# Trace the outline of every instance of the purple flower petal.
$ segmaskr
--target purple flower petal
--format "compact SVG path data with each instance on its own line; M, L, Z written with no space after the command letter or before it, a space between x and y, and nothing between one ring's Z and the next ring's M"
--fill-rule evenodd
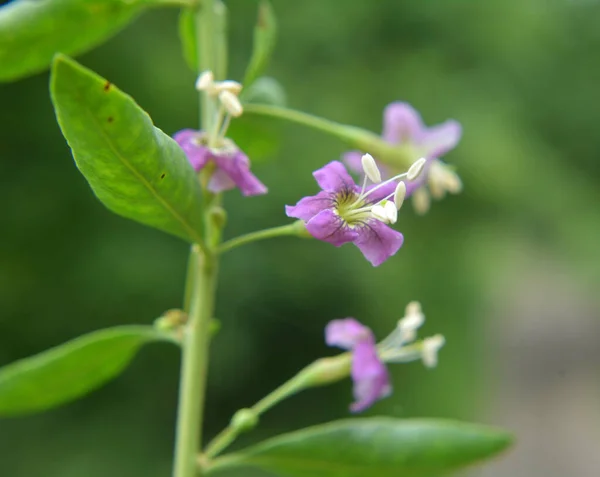
M368 195L367 200L371 203L378 202L386 198L390 199L389 198L390 195L394 193L398 182L390 182L380 186L379 184L373 185L366 188L367 192L373 189L377 189Z
M201 144L199 140L202 136L202 132L190 129L185 129L178 132L173 136L174 139L184 151L189 161L196 171L201 170L207 163L210 158L210 154L209 149Z
M395 102L388 105L384 111L384 123L382 137L386 142L397 144L412 140L423 132L424 126L420 115L410 104L403 102Z
M357 187L354 181L347 171L344 165L338 161L332 161L320 169L316 170L313 174L318 184L323 190L331 192L335 191L335 192L346 189L355 190Z
M286 214L288 217L292 217L307 221L311 219L321 211L332 207L334 200L330 192L321 191L316 195L303 198L294 206L286 206Z
M343 162L345 163L352 172L363 175L363 171L361 159L363 154L359 151L349 151L343 154L342 157Z
M456 120L449 120L441 124L427 129L421 135L416 141L425 149L424 156L432 158L439 158L455 147L458 143L462 134L462 127Z
M354 383L353 390L355 401L350 407L351 412L360 412L369 407L378 400L391 394L391 387L387 370L384 364L379 358L374 340L371 335L371 339L366 339L357 343L353 350L351 375Z
M207 186L208 190L214 193L218 193L224 191L230 190L235 188L236 186L235 182L231 178L228 173L223 170L217 168L213 173Z
M237 149L233 155L212 155L218 170L224 173L240 190L244 196L250 196L264 194L267 192L267 188L250 171L250 165L249 160L245 154ZM223 174L218 175L214 174L209 184L208 188L213 192L218 192L227 189L226 185L229 182L225 180Z
M331 209L324 209L306 223L307 231L314 237L332 244L338 247L346 243L352 242L358 238L359 232L355 229L349 228Z
M398 251L402 245L403 241L403 235L399 232L376 220L372 220L360 228L360 233L354 243L373 266L378 266Z
M346 318L330 321L326 327L325 331L326 343L330 346L336 346L345 349L352 349L359 341L364 340L374 341L373 333L369 328L363 325L354 318Z

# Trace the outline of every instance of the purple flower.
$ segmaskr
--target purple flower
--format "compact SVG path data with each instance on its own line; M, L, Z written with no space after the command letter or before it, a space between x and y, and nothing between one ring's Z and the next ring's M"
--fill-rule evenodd
M354 384L353 390L355 401L350 407L351 412L360 412L368 408L378 400L391 395L391 387L387 370L384 364L379 358L374 336L371 330L353 318L332 320L327 326L325 332L326 343L330 346L335 346L352 351L352 361L351 374Z
M413 181L406 181L406 197L416 194L414 205L418 211L425 212L429 206L429 195L423 186L427 185L431 194L434 198L442 198L446 192L455 193L460 192L462 185L457 174L438 159L456 146L462 134L461 124L454 120L448 120L438 125L430 127L425 126L419 113L406 102L395 102L388 105L384 112L384 123L382 135L383 140L406 150L406 154L416 160L421 157L427 158L427 163L423 171L418 178ZM343 155L343 159L353 171L361 172L361 159L362 153L358 151L349 151ZM397 172L378 162L379 169L385 177L393 175Z
M334 161L312 173L322 190L316 195L303 198L294 206L286 206L286 215L305 221L307 230L313 237L330 243L338 247L346 243L353 242L373 266L378 266L398 251L403 242L403 235L387 226L380 215L372 213L374 208L376 213L380 205L388 203L396 188L396 183L390 181L365 188L357 186L340 161Z
M231 141L227 139L222 140L220 146L216 148L208 147L205 132L188 129L175 133L174 139L184 151L194 170L199 171L212 164L214 169L208 184L208 190L214 193L232 189L238 187L244 196L265 194L267 189L250 171L250 163L248 157Z

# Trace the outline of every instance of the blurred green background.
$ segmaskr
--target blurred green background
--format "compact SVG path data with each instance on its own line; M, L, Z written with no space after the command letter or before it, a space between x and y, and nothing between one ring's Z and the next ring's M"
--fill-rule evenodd
M315 358L335 352L323 344L323 326L333 318L353 316L372 326L380 338L389 333L409 300L421 300L427 317L424 334L442 333L448 338L436 371L425 370L419 363L393 367L394 396L374 406L367 414L451 417L510 427L520 439L515 450L472 475L592 476L600 465L596 444L600 441L600 299L600 199L600 89L600 4L592 0L417 1L311 0L296 2L273 0L280 26L279 40L269 72L284 84L292 107L380 132L382 109L393 100L406 100L420 110L429 125L454 117L464 125L464 140L446 159L457 166L466 186L463 194L435 204L426 218L416 217L409 206L403 209L397 226L406 235L402 251L379 268L372 268L354 247L335 248L320 242L287 238L254 244L224 256L216 311L224 326L214 342L208 400L207 437L221 429L235 410L251 404ZM76 168L55 121L48 94L48 74L0 86L0 198L2 221L0 256L0 364L6 364L95 329L125 323L146 323L181 303L187 246L178 240L110 214L95 198ZM0 421L0 476L93 477L167 476L170 472L178 376L178 350L167 344L146 347L120 378L82 400L44 414ZM177 11L151 11L101 47L79 59L133 96L167 134L197 124L195 77L184 64L177 37ZM295 125L271 124L281 136L280 148L267 158L255 158L253 170L271 190L267 196L243 199L234 191L225 198L229 213L228 236L288 222L282 207L318 190L310 172L346 150L338 141ZM283 431L347 416L352 386L349 381L299 395L266 414L258 430L240 440L240 445ZM231 77L240 80L250 53L256 2L229 0Z

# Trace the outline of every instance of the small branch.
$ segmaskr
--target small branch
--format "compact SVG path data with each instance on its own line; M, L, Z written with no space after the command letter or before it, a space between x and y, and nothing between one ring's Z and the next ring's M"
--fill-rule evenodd
M262 230L239 236L225 242L217 249L217 253L221 254L239 246L249 243L261 240L283 236L292 236L311 237L306 230L302 221L296 221L294 223L282 226Z

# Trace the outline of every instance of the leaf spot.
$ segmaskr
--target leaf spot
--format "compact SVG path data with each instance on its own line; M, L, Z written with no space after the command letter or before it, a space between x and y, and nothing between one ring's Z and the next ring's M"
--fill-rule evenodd
M114 120L115 119L111 116L110 115L107 119L108 123L112 123Z
M107 82L104 85L103 89L106 93L107 92L109 91L111 87L111 83L109 81L105 81Z
M160 177L160 179L164 179L166 177L166 173L162 173Z

